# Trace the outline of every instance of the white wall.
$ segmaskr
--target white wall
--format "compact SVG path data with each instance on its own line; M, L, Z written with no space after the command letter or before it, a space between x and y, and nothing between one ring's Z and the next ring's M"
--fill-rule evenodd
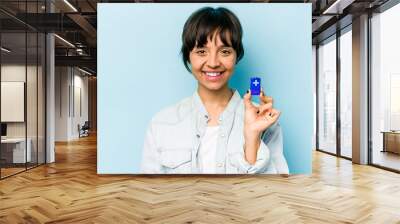
M83 125L88 119L88 77L75 68L69 67L56 67L55 100L55 121L56 125L55 130L55 141L67 141L79 138L78 128L78 124Z
M80 75L84 73L79 73L79 75L75 75L77 70L75 70L74 81L74 97L73 97L75 101L74 103L72 125L72 133L71 133L74 137L78 137L79 133L77 128L78 124L83 125L85 121L88 121L88 78L87 76L83 77L84 76Z
M68 122L69 110L68 112L69 105L68 101L69 99L68 92L69 92L68 88L70 83L69 70L67 67L56 67L55 70L55 141L68 141Z

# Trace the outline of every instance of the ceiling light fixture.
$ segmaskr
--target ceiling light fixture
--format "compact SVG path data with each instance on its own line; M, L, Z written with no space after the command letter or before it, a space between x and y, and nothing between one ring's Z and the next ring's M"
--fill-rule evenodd
M354 2L356 0L337 0L325 10L324 11L322 14L342 14L344 9Z
M78 12L78 10L69 2L67 1L69 0L64 0L64 1L74 12Z
M93 75L89 72L78 67L78 71L79 70L84 73L90 76L91 76Z
M75 48L75 45L74 45L70 42L60 36L56 34L53 35L65 43L73 48Z
M3 51L7 53L10 53L12 51L4 47L1 47L1 51Z

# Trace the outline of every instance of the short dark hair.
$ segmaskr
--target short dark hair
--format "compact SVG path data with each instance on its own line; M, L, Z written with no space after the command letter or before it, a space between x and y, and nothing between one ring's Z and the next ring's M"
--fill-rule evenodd
M244 51L242 43L242 28L239 20L234 13L227 9L222 7L215 8L209 7L204 7L194 12L185 23L182 35L182 46L181 51L183 62L187 70L191 72L188 64L190 63L189 58L190 52L196 47L202 47L208 42L208 37L213 35L215 31L226 46L231 46L236 51L237 57L236 62L237 64L244 55ZM230 43L227 41L230 40Z

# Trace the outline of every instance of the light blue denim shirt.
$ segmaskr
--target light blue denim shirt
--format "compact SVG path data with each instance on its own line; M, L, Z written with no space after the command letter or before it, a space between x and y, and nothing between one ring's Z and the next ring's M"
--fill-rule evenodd
M201 173L198 155L201 140L205 132L209 118L208 114L196 90L193 96L184 99L175 105L166 108L157 113L152 119L148 127L144 143L143 154L141 168L142 173L155 174L192 174ZM217 142L216 157L216 174L223 174L267 173L276 174L288 174L289 172L287 164L283 154L282 132L278 121L263 133L261 143L258 151L256 163L252 165L245 160L244 153L244 137L243 133L244 121L244 104L239 93L236 89L226 108L219 118L219 137Z

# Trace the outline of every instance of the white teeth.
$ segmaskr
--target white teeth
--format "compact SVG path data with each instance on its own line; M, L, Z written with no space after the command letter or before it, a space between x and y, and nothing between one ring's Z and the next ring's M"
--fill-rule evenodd
M221 75L221 72L206 72L206 75L214 77Z

